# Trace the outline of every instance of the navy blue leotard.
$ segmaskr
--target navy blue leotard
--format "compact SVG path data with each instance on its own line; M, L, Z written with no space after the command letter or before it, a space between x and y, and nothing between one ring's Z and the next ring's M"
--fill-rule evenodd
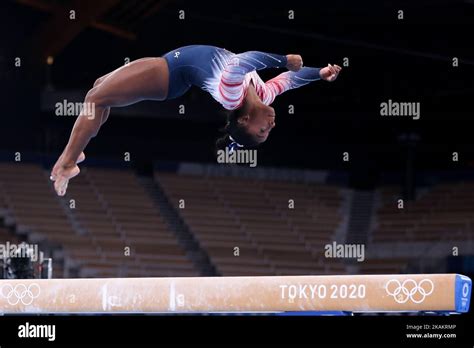
M255 51L251 51L239 54L235 54L225 49L213 46L201 45L192 45L179 48L168 53L163 56L167 60L169 71L169 84L167 100L181 96L194 85L208 92L226 109L231 110L239 108L243 101L250 83L254 85L258 96L266 105L270 105L276 96L290 89L294 89L320 79L319 68L302 67L298 72L287 71L266 82L261 79L256 71L267 68L284 68L287 64L286 56Z

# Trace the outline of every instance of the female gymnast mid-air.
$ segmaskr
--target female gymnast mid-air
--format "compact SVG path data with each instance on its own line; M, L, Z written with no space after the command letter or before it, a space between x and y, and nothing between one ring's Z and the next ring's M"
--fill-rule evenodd
M218 47L202 45L193 45L176 49L160 57L138 59L97 79L85 98L86 105L76 121L66 147L53 168L50 176L59 197L65 195L69 180L79 174L80 170L77 164L85 159L84 150L91 139L97 135L100 128L106 121L112 107L122 107L146 100L154 100L161 101L182 96L194 85L210 93L225 109L230 110L224 131L227 135L217 140L216 145L218 149L256 146L266 140L275 124L275 112L271 105L276 96L288 90L300 87L317 80L335 81L341 69L340 65L332 65L322 68L303 67L302 56L291 54L285 56L254 51L237 54ZM266 82L262 81L256 71L267 68L285 68L289 70Z

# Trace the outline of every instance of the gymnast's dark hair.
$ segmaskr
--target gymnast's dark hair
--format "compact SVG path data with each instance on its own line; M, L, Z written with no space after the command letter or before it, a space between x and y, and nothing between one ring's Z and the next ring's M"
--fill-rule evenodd
M225 133L225 135L217 139L215 149L216 155L219 150L225 150L225 148L230 146L235 142L244 147L253 147L258 145L259 143L253 135L249 134L247 130L240 124L239 124L238 120L243 114L242 108L234 110L227 112L227 123L220 131Z

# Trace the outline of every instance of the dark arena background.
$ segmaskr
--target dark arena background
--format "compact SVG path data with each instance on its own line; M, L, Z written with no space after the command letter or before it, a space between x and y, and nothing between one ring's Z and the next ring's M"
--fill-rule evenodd
M472 33L474 2L470 0L370 1L261 1L105 0L1 0L0 5L0 111L0 346L48 344L86 344L233 343L426 344L473 345L473 316L469 304L474 266L474 142L473 138L474 52ZM81 173L70 181L66 196L57 196L50 178L51 170L63 150L79 113L67 108L82 102L98 78L141 57L159 57L180 47L194 44L215 45L236 53L251 51L301 55L305 66L324 67L331 63L343 67L335 82L318 81L278 96L274 103L276 125L267 141L257 148L254 163L221 163L215 157L215 142L226 122L224 108L207 93L194 86L182 97L167 101L146 101L112 110L109 118L85 150L86 160L79 165ZM282 72L278 68L258 71L264 82Z

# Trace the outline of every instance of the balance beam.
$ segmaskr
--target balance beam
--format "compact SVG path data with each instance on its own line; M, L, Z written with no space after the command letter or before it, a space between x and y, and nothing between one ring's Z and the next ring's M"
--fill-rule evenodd
M0 314L63 313L196 313L219 312L274 312L319 311L376 312L407 311L435 311L464 313L468 311L472 287L472 281L467 277L456 274L413 274L409 275L354 275L332 276L285 276L251 277L196 277L174 278L127 278L0 280Z

